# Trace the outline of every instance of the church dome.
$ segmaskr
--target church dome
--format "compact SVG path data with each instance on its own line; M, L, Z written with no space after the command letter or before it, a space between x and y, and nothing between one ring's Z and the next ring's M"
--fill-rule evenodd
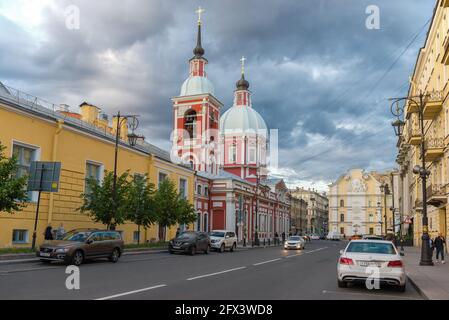
M222 134L236 134L255 133L259 133L266 137L267 135L267 127L265 122L261 115L255 110L251 107L233 106L222 115L220 121L220 129Z
M199 76L192 76L187 79L183 84L181 90L180 96L185 96L203 94L210 93L208 94L214 95L214 87L212 83L208 78Z

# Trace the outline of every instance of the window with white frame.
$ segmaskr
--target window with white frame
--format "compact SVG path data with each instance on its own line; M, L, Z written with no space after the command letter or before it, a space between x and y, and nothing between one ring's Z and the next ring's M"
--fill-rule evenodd
M180 178L179 183L179 193L181 197L181 198L186 199L187 197L187 180L183 178Z
M201 185L197 185L197 193L198 195L202 195L202 186Z
M140 238L140 232L138 231L134 231L133 234L133 241L135 242L139 242Z
M255 163L256 161L256 147L254 146L250 146L249 151L249 162L251 163Z
M160 186L162 182L164 182L168 177L169 176L165 173L161 172L159 172L158 177L158 186Z
M237 159L235 158L237 157L236 150L236 146L234 145L232 146L230 146L229 151L229 162L232 163L236 163Z
M13 154L17 159L18 170L17 171L17 177L21 177L26 176L30 174L30 167L32 161L37 161L38 155L37 149L19 144L15 143L13 145ZM33 192L28 192L28 201L34 201L33 196Z
M85 193L87 193L87 194L91 192L88 182L89 181L93 179L94 180L99 184L101 183L101 177L102 165L97 163L89 162L90 161L86 162L85 183Z
M28 230L14 229L13 231L12 238L12 242L15 244L28 243Z
M206 185L204 188L204 194L206 197L209 196L209 189Z

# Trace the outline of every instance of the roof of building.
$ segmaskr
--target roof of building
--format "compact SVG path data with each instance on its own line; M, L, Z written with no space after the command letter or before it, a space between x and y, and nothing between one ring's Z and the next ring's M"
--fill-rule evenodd
M186 96L202 94L209 94L214 95L215 91L214 92L214 87L212 83L207 77L196 76L192 76L187 79L184 82L181 89L180 96Z
M256 133L261 135L267 137L268 132L266 124L264 120L260 114L255 110L251 107L244 106L233 106L222 115L220 119L220 129L222 134L242 135L247 134Z
M213 174L205 172L197 172L197 175L204 178L212 180L225 179L230 179L245 183L252 185L256 184L242 178L241 177L220 169L218 173L219 174Z
M113 141L115 141L115 136L99 128L94 125L76 118L68 115L63 112L56 111L57 105L49 103L36 97L21 92L17 90L17 96L11 94L9 90L0 82L0 101L4 101L18 109L54 120L63 120L65 124L72 126L99 137ZM170 152L162 149L145 141L132 148L141 152L153 155L156 157L165 161L173 163L170 156ZM130 146L125 141L120 141L121 146ZM188 165L178 165L186 169L191 170Z

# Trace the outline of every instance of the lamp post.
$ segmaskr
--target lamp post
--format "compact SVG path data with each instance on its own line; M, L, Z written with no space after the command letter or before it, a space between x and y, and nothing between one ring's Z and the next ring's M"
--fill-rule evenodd
M388 233L387 222L387 195L391 194L390 193L389 186L387 183L385 183L380 186L381 193L382 191L384 198L384 217L385 227L384 225L385 231L384 229L386 237Z
M424 106L431 95L420 92L418 96L388 99L392 101L391 108L391 113L398 118L392 125L394 128L396 136L401 137L403 128L405 124L400 118L404 113L404 106L400 103L409 103L412 110L408 111L411 113L417 113L418 115L421 132L420 133L421 140L420 143L420 148L421 166L418 165L413 168L413 173L419 175L422 181L422 211L423 215L422 220L422 245L421 250L420 265L425 266L429 266L433 265L431 251L429 242L430 238L428 232L427 200L426 187L427 178L431 173L426 169L425 150Z
M382 228L383 230L382 224L383 226L382 217L382 208L381 203L379 200L377 203L377 206L380 217L378 221L378 222L380 225L380 234L382 237Z
M118 153L120 137L121 129L123 123L129 119L132 119L131 123L128 123L130 128L132 131L128 136L128 142L131 147L136 146L138 139L144 139L144 137L139 135L135 134L135 130L138 128L139 124L138 119L139 115L121 115L119 111L115 117L117 120L116 128L115 145L114 171L113 180L113 206L114 214L109 227L111 229L115 229L115 224L114 217L116 216L117 204L117 173Z

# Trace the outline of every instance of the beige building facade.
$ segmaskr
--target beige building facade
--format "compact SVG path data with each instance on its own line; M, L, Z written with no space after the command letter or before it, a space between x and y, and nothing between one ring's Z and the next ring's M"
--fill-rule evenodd
M304 200L307 204L307 208L306 225L305 230L303 227L303 233L312 233L323 234L327 233L328 229L329 209L329 201L326 193L319 192L315 190L300 188L290 191L292 197Z
M426 169L430 172L426 187L427 195L428 229L430 237L433 238L440 232L447 237L449 221L447 213L447 199L449 188L449 104L447 100L449 90L449 1L440 0L436 2L432 21L428 31L426 40L418 55L408 94L409 99L418 96L422 93L426 96L423 108L425 152ZM405 107L404 114L405 125L402 136L398 140L399 153L397 157L397 161L400 167L400 212L406 219L413 222L412 228L415 247L421 245L422 227L422 209L423 205L422 188L422 182L418 175L413 173L413 168L417 165L421 166L421 128L416 106L412 103L408 103Z
M333 183L329 187L329 231L339 233L348 237L355 235L363 235L367 234L376 235L384 235L392 232L394 221L392 212L394 188L391 172L384 173L370 172L366 172L362 169L351 169L346 174L342 175ZM381 191L381 184L388 184L389 188L392 192L388 195Z

